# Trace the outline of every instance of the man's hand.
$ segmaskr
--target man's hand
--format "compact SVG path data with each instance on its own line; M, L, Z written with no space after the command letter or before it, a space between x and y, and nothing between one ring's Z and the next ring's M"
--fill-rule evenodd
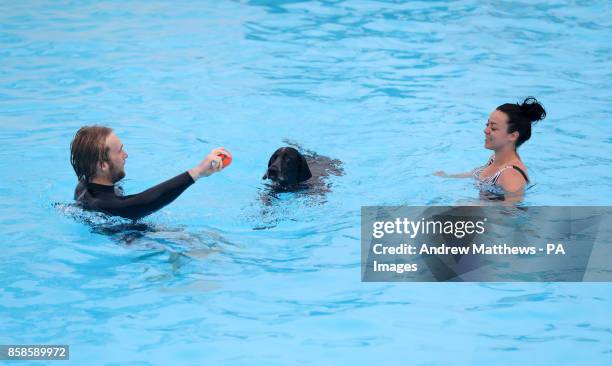
M223 148L216 148L211 151L197 166L193 168L188 171L191 176L195 181L200 178L210 176L210 175L220 171L223 169L223 164L222 159L218 154L223 154L231 158L231 154Z

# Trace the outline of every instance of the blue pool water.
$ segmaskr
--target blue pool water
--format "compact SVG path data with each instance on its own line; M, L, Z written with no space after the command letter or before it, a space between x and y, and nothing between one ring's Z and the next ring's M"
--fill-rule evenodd
M3 251L0 269L0 344L70 344L72 364L336 365L340 364L481 365L553 364L558 365L608 365L612 363L612 285L583 283L479 284L360 283L360 207L364 205L440 205L472 202L479 197L471 181L442 179L431 175L435 171L461 172L482 165L490 154L483 147L483 125L494 106L534 94L549 112L520 151L536 185L526 195L525 205L611 205L612 196L612 46L612 7L609 2L353 1L302 2L298 1L112 2L82 1L58 2L3 1L0 16L0 239ZM194 166L212 147L225 146L234 153L234 163L222 173L199 181L174 203L145 220L147 231L119 230L95 215L87 222L69 205L76 181L68 159L68 146L78 126L98 122L114 127L129 153L125 191L134 193ZM269 156L285 139L295 140L307 148L342 161L346 175L329 179L332 190L324 198L284 193L267 206L260 201L266 189L261 180Z

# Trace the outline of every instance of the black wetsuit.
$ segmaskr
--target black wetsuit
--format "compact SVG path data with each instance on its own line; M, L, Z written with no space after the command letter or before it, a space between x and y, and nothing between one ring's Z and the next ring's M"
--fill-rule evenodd
M138 219L150 214L162 208L174 200L191 185L195 182L188 171L166 181L144 191L138 194L123 196L122 192L114 186L102 185L94 183L88 183L80 182L75 189L75 199L88 209L101 211L111 215L119 216L130 219Z

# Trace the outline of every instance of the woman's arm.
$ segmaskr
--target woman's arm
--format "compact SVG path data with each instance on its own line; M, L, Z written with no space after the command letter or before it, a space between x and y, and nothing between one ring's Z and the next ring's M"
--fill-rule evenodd
M517 171L513 169L505 169L501 174L497 182L505 191L504 197L504 201L510 203L514 203L519 202L523 199L524 193L524 188L526 184L525 178Z
M474 170L473 170L469 172L450 174L445 173L447 172L441 171L437 171L433 173L433 175L446 178L469 178L473 176L474 172Z
M517 193L523 190L526 183L525 179L519 172L514 169L505 169L501 174L497 182L506 192L511 193Z

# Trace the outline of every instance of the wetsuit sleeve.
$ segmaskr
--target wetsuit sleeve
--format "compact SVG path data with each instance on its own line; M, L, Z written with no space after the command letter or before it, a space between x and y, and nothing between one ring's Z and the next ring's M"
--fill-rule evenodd
M98 207L102 210L110 214L120 216L131 219L138 219L150 214L162 208L173 201L189 187L195 182L187 171L175 177L137 194L125 196L120 196L113 200L98 202Z

